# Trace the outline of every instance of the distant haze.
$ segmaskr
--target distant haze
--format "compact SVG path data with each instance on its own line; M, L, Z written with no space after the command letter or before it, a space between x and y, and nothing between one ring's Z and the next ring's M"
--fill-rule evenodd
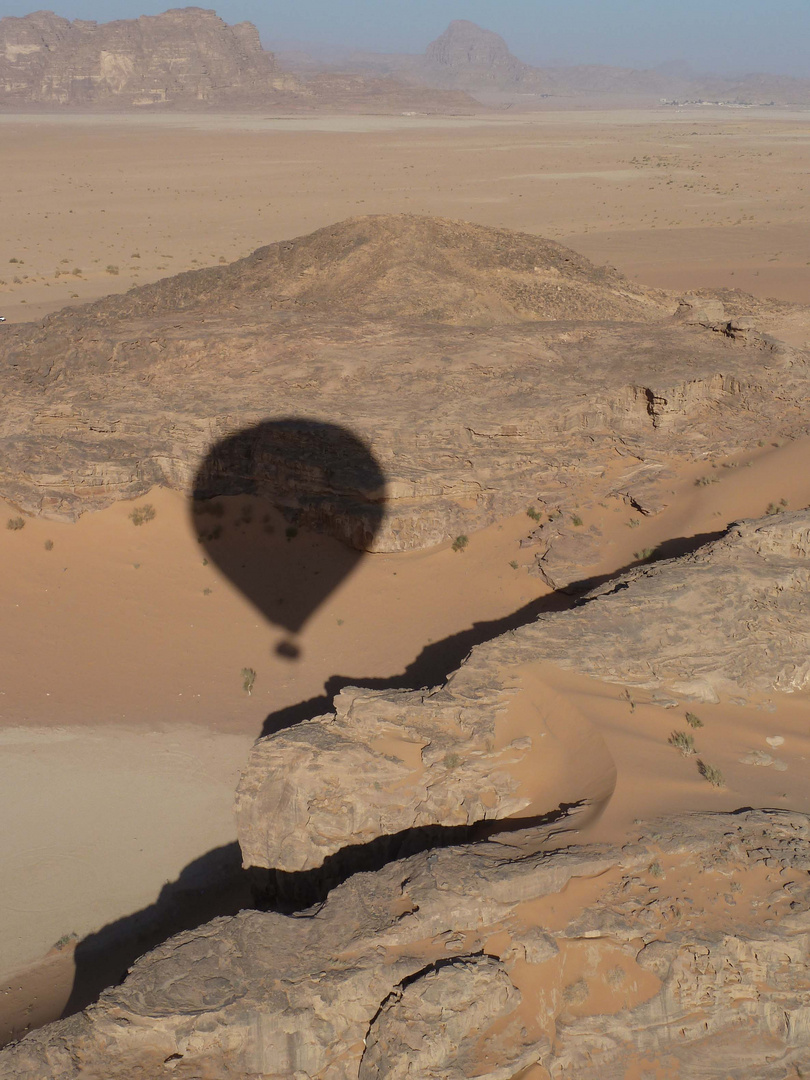
M257 25L267 48L329 46L386 52L423 52L427 44L440 34L452 19L468 19L502 35L518 58L535 65L568 64L605 64L646 69L673 60L685 61L700 72L725 73L767 72L810 77L810 0L595 0L416 0L394 5L385 0L268 0L222 0L215 9L229 23L249 20ZM172 5L151 0L65 0L53 6L61 16L102 21L159 13ZM26 15L37 7L19 0L0 0L0 15Z

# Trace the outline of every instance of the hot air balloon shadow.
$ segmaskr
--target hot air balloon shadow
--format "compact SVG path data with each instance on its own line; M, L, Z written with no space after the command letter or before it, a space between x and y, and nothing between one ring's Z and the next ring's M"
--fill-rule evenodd
M191 509L195 530L207 556L270 622L284 629L289 635L276 646L276 653L288 659L297 659L302 649L295 639L309 618L371 547L385 516L385 474L364 441L342 426L299 417L287 417L263 422L222 439L210 448L196 474L192 491Z

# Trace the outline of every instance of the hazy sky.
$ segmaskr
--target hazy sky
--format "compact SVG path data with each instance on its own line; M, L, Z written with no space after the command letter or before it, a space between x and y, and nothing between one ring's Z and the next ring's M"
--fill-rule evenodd
M734 72L765 71L810 76L810 0L552 0L366 0L220 0L215 9L228 23L247 19L257 24L266 45L300 42L330 43L380 51L419 52L455 18L467 18L502 34L516 55L531 63L604 63L640 67L683 58L702 70ZM52 0L55 11L67 17L105 20L157 13L175 4L150 0ZM0 0L1 15L24 15L38 6L22 0Z

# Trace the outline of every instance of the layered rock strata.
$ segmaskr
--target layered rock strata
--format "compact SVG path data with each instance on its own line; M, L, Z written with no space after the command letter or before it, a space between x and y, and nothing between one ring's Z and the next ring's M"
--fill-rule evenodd
M553 811L559 803L610 797L610 758L596 734L583 726L574 739L578 763L575 776L559 761L544 762L550 751L542 739L545 715L564 708L567 727L578 723L571 707L549 698L531 713L531 721L516 738L499 735L508 709L523 694L522 668L547 662L623 686L670 692L692 700L717 701L719 694L796 691L810 687L810 510L734 524L720 539L687 556L634 569L596 589L570 610L542 615L533 622L474 648L464 664L439 688L415 691L344 690L335 700L335 712L261 739L252 749L237 795L237 825L245 865L288 872L312 871L347 846L432 826L467 826L525 815L533 797L525 782L528 773L543 778L548 801L539 811ZM566 777L561 790L554 785L557 775Z
M296 86L298 81L277 70L273 56L262 48L256 27L245 22L230 27L212 11L194 7L170 10L160 15L103 23L82 20L70 21L45 10L21 18L9 17L0 20L0 104L98 105L117 102L136 106L193 102L213 103L272 95L276 91Z
M535 1062L549 1075L618 1080L654 1061L665 1061L669 1075L775 1080L810 1069L810 1034L805 961L810 940L810 820L802 814L751 811L737 814L692 815L638 826L623 845L528 854L524 846L543 842L542 832L524 834L521 848L490 842L424 853L349 880L302 918L249 910L179 935L137 962L126 980L82 1014L49 1026L0 1053L2 1080L130 1080L134 1077L205 1077L209 1080L368 1080L376 1076L508 1080ZM551 899L566 888L566 919L554 918Z

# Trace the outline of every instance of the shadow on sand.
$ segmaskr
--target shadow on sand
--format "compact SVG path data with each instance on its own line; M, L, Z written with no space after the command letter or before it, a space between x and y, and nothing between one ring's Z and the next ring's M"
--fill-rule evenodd
M297 580L300 556L294 548L267 573L266 552L247 531L224 544L216 532L216 515L204 512L220 494L262 495L282 511L292 530L304 524L368 547L383 519L383 473L361 441L338 427L295 418L259 425L217 444L207 456L195 482L193 510L200 537L211 557L268 619L295 635L308 616L364 554L356 548L317 575L319 580L301 600L287 602L289 583ZM286 913L301 911L322 902L330 890L358 871L379 869L390 861L433 848L485 839L496 833L544 825L551 831L580 804L562 804L539 817L466 827L431 826L379 838L365 845L349 845L329 858L321 869L296 874L243 870L237 841L211 851L185 866L175 881L165 885L154 903L85 937L76 947L74 988L62 1015L66 1017L92 1003L103 989L119 982L137 958L179 931L194 929L215 917L254 907ZM260 734L267 736L330 710L333 696L345 686L415 689L442 683L476 645L534 621L540 615L590 603L587 592L617 578L639 563L633 563L611 574L584 579L534 601L502 618L486 621L425 647L405 670L385 678L334 675L325 681L324 693L269 715ZM656 560L686 554L721 536L723 531L667 541L655 552ZM281 654L294 661L299 645L291 639ZM303 436L308 464L305 468L294 445Z

